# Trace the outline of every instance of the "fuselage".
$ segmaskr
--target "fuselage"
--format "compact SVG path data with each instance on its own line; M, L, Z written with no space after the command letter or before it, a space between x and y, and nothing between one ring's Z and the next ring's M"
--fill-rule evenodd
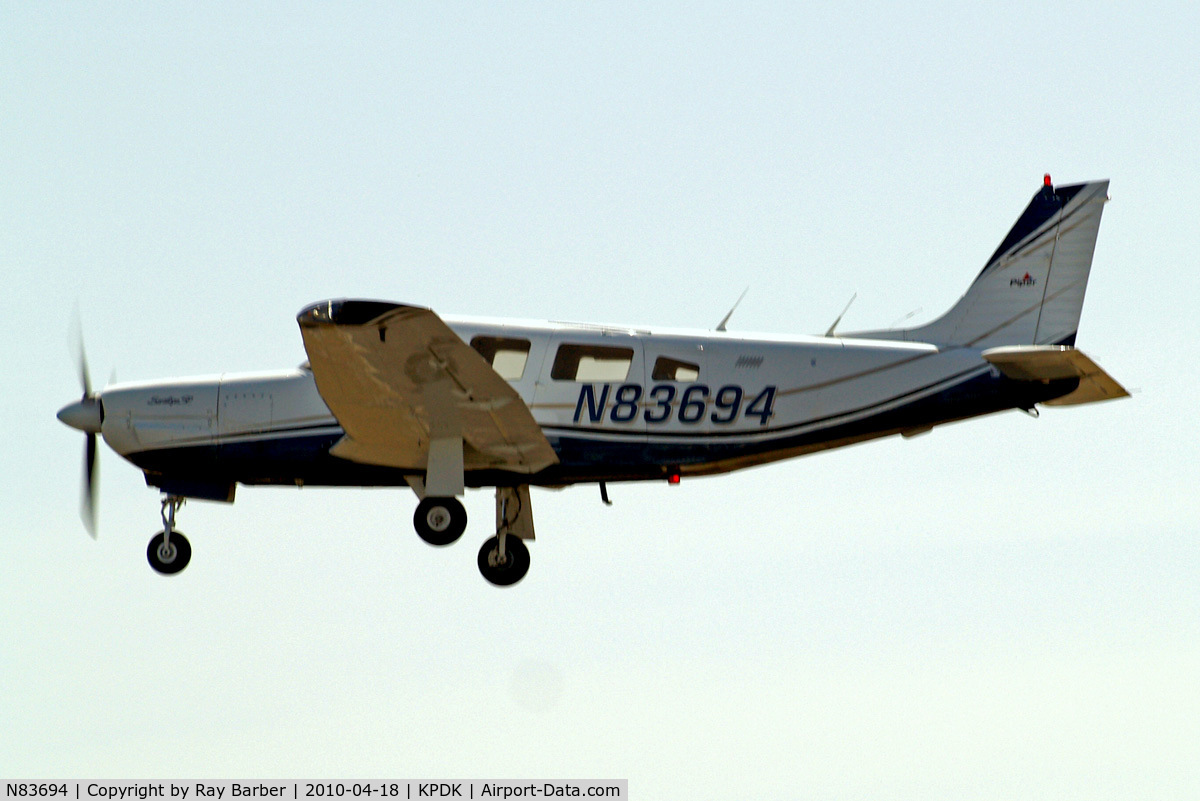
M719 473L897 433L920 433L936 424L1015 407L1023 408L1070 392L1079 381L1017 382L1003 377L972 347L939 348L931 344L834 337L750 335L730 332L654 330L614 326L446 317L453 331L480 352L520 395L557 454L560 463L532 476L507 476L496 471L468 471L465 482L470 486L520 484L562 485L592 481L634 480ZM311 372L303 367L288 370L112 385L101 393L104 439L113 449L146 472L148 482L178 494L219 498L236 484L399 485L424 470L423 464L404 469L356 463L329 454L344 433L319 394Z

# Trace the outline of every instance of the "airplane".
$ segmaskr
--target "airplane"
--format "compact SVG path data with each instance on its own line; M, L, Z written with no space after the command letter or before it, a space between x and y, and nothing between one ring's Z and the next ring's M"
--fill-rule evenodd
M529 488L597 484L606 504L608 482L665 481L723 473L897 434L910 438L942 424L1006 410L1089 403L1128 396L1121 386L1074 345L1109 181L1054 186L1049 175L960 300L939 318L917 326L836 335L837 319L824 336L751 335L726 330L727 316L715 330L682 330L438 315L425 307L373 300L337 299L311 304L297 318L308 360L293 370L112 384L93 393L81 351L82 398L58 411L59 420L86 433L83 517L93 537L97 434L161 492L163 529L148 544L147 561L159 574L176 574L189 564L192 546L176 528L176 513L188 498L233 503L237 485L408 486L419 498L412 525L425 543L446 547L466 529L465 488L492 487L495 492L495 531L478 551L478 569L492 585L509 586L526 576L534 527Z

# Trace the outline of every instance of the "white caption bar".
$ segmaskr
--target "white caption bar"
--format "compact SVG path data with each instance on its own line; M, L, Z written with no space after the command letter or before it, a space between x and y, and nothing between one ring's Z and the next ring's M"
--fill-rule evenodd
M5 782L4 799L58 799L62 801L147 801L151 799L172 799L176 801L230 801L234 799L283 799L287 801L322 801L356 799L367 801L395 801L413 799L502 799L585 798L628 801L628 780L427 781L407 780L340 781L102 781L76 781L57 782Z

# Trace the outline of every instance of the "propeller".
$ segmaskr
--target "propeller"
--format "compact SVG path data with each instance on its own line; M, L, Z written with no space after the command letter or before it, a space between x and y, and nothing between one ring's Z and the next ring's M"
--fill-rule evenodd
M90 536L95 539L97 535L96 528L96 485L98 473L97 468L97 438L95 433L90 432L86 433L85 459L85 476L81 501L81 518Z
M84 477L81 496L81 518L88 533L96 539L96 492L98 472L97 434L101 431L104 414L101 398L92 389L83 339L80 332L78 343L78 366L82 395L79 401L66 405L56 415L63 423L84 432L86 436L84 459Z

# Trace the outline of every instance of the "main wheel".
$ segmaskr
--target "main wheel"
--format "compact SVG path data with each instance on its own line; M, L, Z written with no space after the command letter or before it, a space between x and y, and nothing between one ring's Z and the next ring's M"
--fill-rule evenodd
M414 527L418 535L426 542L432 545L441 546L450 544L457 540L465 530L467 522L467 515L461 503L456 498L433 498L427 497L420 502L414 514Z
M516 583L524 577L528 570L530 563L529 553L523 541L515 535L509 534L505 538L506 543L505 552L501 557L498 535L485 541L479 552L478 559L478 566L481 573L486 580L497 586L508 586Z
M150 566L160 574L168 575L177 573L183 570L189 562L191 557L191 549L189 541L182 533L173 530L168 543L164 535L161 531L150 540L147 550L147 556Z

